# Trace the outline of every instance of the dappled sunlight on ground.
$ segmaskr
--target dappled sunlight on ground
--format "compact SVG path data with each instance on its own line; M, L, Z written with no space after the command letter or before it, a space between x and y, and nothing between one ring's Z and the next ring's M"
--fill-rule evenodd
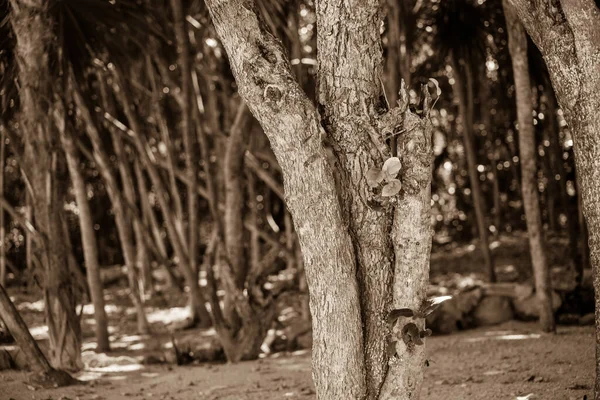
M157 323L159 322L165 325L169 325L174 323L183 321L191 317L188 307L172 307L167 309L152 309L147 311L147 318L148 322L153 323Z
M489 340L515 340L538 339L542 336L538 333L519 333L512 331L488 331L490 332L485 332L483 336L464 339L468 342L479 342Z

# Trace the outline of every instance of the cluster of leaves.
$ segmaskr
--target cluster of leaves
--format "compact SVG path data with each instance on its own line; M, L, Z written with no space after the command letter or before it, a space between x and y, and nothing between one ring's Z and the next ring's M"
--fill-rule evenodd
M424 300L419 309L415 311L409 308L404 308L391 310L388 315L387 321L392 327L400 318L415 319L424 319L439 307L440 304L452 298L452 296L439 296L433 298ZM410 321L403 326L399 337L392 336L388 344L388 353L390 357L396 356L396 343L400 338L410 349L417 345L424 345L423 338L431 336L432 332L430 329L421 330L414 321Z
M398 157L391 157L386 160L381 170L376 168L372 168L366 173L367 183L375 192L375 197L378 202L384 205L389 202L390 198L396 195L401 191L402 187L401 181L398 178L402 165Z

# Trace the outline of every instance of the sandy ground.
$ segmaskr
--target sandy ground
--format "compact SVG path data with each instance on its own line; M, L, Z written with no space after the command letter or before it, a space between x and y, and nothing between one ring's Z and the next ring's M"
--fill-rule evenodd
M592 327L559 327L557 335L547 335L536 333L536 324L512 322L498 326L478 329L451 335L430 338L427 343L429 364L426 373L421 400L483 399L578 399L591 398L594 373L594 344ZM314 389L310 377L310 356L306 351L290 354L278 354L261 360L233 365L216 364L192 365L182 367L163 365L148 366L132 363L102 368L89 368L78 375L87 384L50 390L36 389L26 383L27 374L13 371L0 373L0 400L68 400L85 399L106 400L139 399L186 400L190 399L229 400L315 399Z

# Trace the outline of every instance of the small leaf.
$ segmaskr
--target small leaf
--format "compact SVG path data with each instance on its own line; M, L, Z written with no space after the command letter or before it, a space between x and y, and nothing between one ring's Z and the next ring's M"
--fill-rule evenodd
M424 344L420 337L419 329L415 323L407 323L402 330L402 337L404 342L408 345L412 343L420 345Z
M432 335L432 330L427 328L419 333L419 336L422 338L428 337Z
M401 182L397 179L392 179L384 186L382 190L381 195L385 197L390 197L395 195L399 193L402 187Z
M392 157L388 159L387 159L384 164L381 171L389 175L393 178L395 178L401 169L401 163L398 157Z
M436 79L432 78L429 78L429 82L433 83L433 84L436 88L436 93L438 97L442 94L441 87L440 89L439 83Z
M403 317L410 317L414 316L414 314L413 310L407 308L403 308L401 309L395 309L390 311L387 319L388 323L394 323L398 318Z
M438 296L433 298L425 300L422 305L420 309L420 313L424 317L428 316L430 314L438 308L440 304L452 298L452 296Z
M375 168L371 168L367 173L366 176L367 182L370 187L375 188L373 187L378 187L380 183L384 180L384 175L382 171Z

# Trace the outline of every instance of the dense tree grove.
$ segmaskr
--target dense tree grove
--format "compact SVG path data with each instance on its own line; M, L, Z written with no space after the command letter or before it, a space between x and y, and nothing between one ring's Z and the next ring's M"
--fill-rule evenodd
M0 319L30 360L30 367L61 384L71 382L62 371L76 372L82 369L83 306L92 303L96 352L112 351L107 289L122 279L139 335L155 335L148 311L164 293L186 300L186 318L173 330L214 328L227 361L257 360L287 305L296 302L302 326L312 326L312 369L317 399L416 399L422 392L426 337L432 334L431 315L445 298L432 298L432 278L471 271L489 294L529 286L540 331L555 332L560 315L595 312L598 378L600 370L600 295L591 305L589 277L600 294L600 126L595 114L600 107L600 7L594 0L384 0L167 0L0 0ZM49 343L40 350L9 295L26 290L42 302ZM498 247L526 231L525 264L513 278ZM470 252L469 266L461 269L434 260L465 248ZM595 398L600 400L600 379L596 378Z

